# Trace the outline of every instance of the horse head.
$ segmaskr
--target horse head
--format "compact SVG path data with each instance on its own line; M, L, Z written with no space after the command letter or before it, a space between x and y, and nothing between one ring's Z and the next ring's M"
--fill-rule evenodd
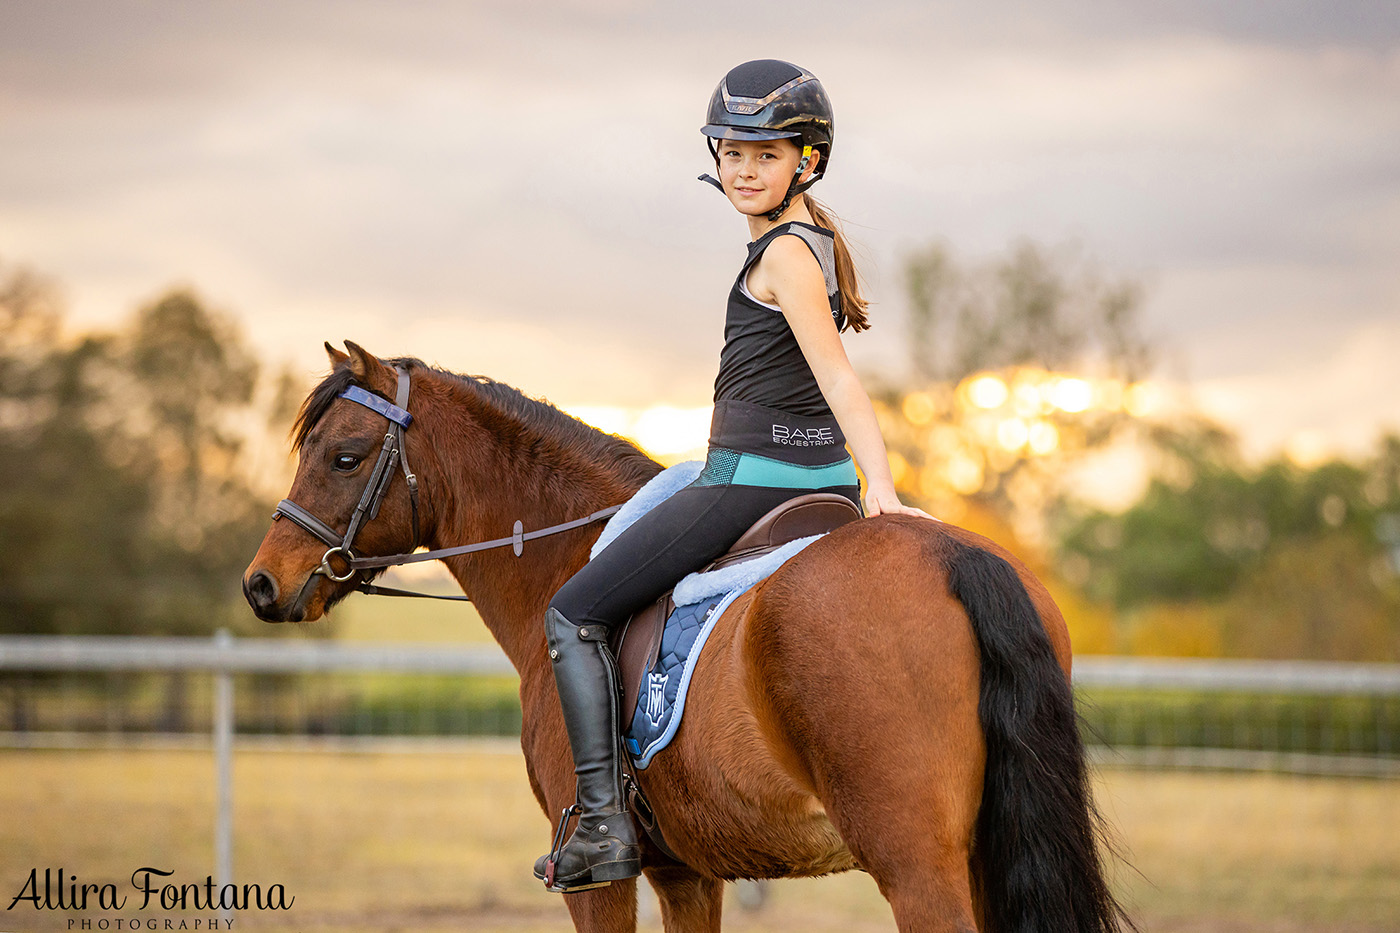
M258 617L269 622L315 621L377 571L354 570L345 563L347 556L404 553L416 548L421 531L416 492L410 489L407 442L406 393L396 407L396 394L407 392L407 373L414 363L399 361L392 367L347 340L348 355L326 343L332 371L304 402L294 428L294 447L300 457L291 490L274 515L274 521L243 578L244 595Z

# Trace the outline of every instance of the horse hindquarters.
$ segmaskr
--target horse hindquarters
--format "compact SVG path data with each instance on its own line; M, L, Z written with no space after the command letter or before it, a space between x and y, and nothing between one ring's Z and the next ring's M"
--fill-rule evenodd
M1132 925L1108 889L1100 858L1102 822L1092 802L1090 783L1067 674L1068 644L1062 646L1066 664L1061 667L1042 620L1021 579L1007 561L974 542L966 533L944 539L941 556L950 588L964 606L978 640L981 679L979 712L986 743L986 777L976 830L973 866L986 933L1108 933Z
M969 862L982 784L982 735L977 713L978 653L965 614L942 580L929 578L925 548L930 523L880 519L841 528L788 564L759 592L747 620L746 660L750 665L749 694L768 747L791 779L813 796L862 869L868 871L890 903L901 930L964 932L975 930Z

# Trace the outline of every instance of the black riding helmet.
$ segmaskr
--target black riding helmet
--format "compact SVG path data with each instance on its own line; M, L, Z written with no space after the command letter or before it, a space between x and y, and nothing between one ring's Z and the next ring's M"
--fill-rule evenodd
M747 62L732 69L716 87L709 104L706 123L700 131L711 139L752 140L790 138L804 148L804 154L783 201L767 218L776 220L796 196L823 177L830 160L834 129L830 100L820 82L812 73L788 62L767 59ZM806 146L820 153L820 161L811 179L802 184L798 180L807 167ZM719 158L715 143L706 140L718 167ZM717 179L703 174L700 178L723 190Z

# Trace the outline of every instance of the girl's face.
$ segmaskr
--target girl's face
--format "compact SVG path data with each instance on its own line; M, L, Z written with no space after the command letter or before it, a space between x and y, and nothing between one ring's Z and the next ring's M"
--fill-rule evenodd
M801 157L801 149L790 139L771 140L718 140L720 178L725 194L738 211L747 215L761 215L778 207L786 194ZM816 167L820 153L813 152L803 177L809 177Z

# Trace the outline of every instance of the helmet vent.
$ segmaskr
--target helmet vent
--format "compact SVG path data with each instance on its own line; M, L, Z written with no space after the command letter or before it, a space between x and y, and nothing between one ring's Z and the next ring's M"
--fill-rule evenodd
M728 93L733 97L760 99L764 98L783 85L802 75L802 71L789 63L776 60L758 60L746 63L733 69L726 75L725 83ZM738 110L731 106L730 110Z

